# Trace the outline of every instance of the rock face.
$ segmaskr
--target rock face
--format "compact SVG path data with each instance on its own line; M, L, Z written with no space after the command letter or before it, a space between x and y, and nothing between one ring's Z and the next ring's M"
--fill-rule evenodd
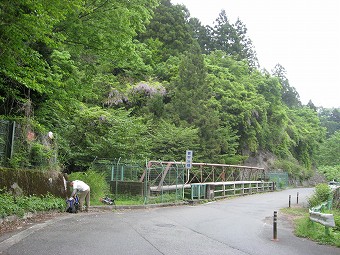
M276 169L273 167L274 163L277 158L274 154L270 153L271 152L260 151L255 155L251 155L251 153L249 152L244 152L244 155L250 155L244 162L243 164L249 166L257 167L261 167L265 169L266 172L275 172L286 171L283 169ZM314 173L312 177L307 180L293 179L289 179L289 184L295 186L314 186L320 183L325 183L328 181L324 178L326 177L315 170Z
M261 151L255 155L251 155L251 153L248 153L249 157L245 160L243 164L249 166L257 167L261 167L265 169L267 171L271 171L276 157L275 155L269 152Z
M327 183L327 181L324 175L321 174L316 171L315 171L313 176L308 180L308 185L314 186L320 183Z

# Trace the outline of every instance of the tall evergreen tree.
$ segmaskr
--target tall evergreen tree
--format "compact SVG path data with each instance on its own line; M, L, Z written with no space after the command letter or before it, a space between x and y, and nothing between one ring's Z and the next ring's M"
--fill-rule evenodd
M203 53L207 54L211 52L212 49L214 49L212 37L212 28L209 26L203 26L200 21L196 18L190 18L189 21L189 25L190 25L194 40L195 39L196 39L200 46Z
M252 43L251 39L247 36L247 29L244 23L239 19L237 19L236 23L233 25L235 29L236 36L235 37L236 39L234 45L235 49L233 51L238 54L240 60L241 59L245 59L249 62L248 63L251 68L255 69L259 68L259 65L256 53L255 48Z
M308 104L307 102L307 107L308 107L316 112L317 110L317 108L311 100L309 100Z
M272 72L273 76L277 77L282 87L282 93L281 91L282 97L282 101L289 107L297 107L301 106L300 98L298 93L294 87L290 86L288 78L286 76L287 73L285 69L282 65L278 64L274 67L274 68Z
M182 5L174 5L168 0L161 0L159 6L155 9L153 17L149 25L148 25L145 33L139 33L138 39L142 42L147 43L147 39L159 40L162 44L162 51L163 61L167 60L171 56L177 56L185 51L189 48L193 41L193 39L190 32L190 28L187 22L188 16L188 10Z
M201 54L200 48L198 44L194 43L189 49L182 59L179 68L178 80L176 82L176 86L174 90L174 96L172 102L174 109L174 114L178 115L180 120L185 121L190 124L194 125L201 115L202 107L196 107L199 105L204 105L205 100L209 98L209 95L207 91L206 80L206 76L207 74L205 69L203 57Z
M209 27L207 27L207 34L212 36L211 37L212 44L206 44L211 48L207 51L209 52L213 50L221 50L225 52L237 60L247 60L248 64L251 68L255 69L259 67L258 60L256 54L256 52L251 40L247 35L247 28L239 18L233 25L229 20L225 10L222 10L219 15L215 22L215 25L211 32L209 31Z
M231 56L235 55L235 50L238 46L234 44L239 40L234 36L236 35L235 30L231 23L230 23L226 13L225 10L222 10L219 15L215 22L216 22L213 32L213 49L216 50L221 50L225 52L229 55Z

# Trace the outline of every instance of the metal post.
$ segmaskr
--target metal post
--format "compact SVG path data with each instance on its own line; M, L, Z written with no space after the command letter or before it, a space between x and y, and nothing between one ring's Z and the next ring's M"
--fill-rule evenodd
M201 198L201 193L200 189L201 185L199 183L198 188L198 200L202 199Z
M16 123L17 122L13 121L12 126L11 142L10 149L9 158L12 159L14 150L14 146L15 134Z
M150 170L149 166L147 165L146 169L145 170L144 185L144 205L147 204L148 204L148 182Z
M124 179L124 165L121 165L121 181L125 180Z
M327 205L327 209L330 210L332 209L333 200L331 197L329 200L328 198Z
M297 192L297 205L299 202L299 192Z
M194 189L193 185L191 185L191 200L193 200L193 195Z
M115 180L114 179L114 165L112 165L111 170L111 181Z
M289 209L291 206L291 195L289 195Z
M185 180L184 182L185 178L185 171L183 167L182 170L182 176L183 180L182 195L182 200L184 200L185 196L184 198L185 192L184 194L185 187L184 189Z
M274 211L273 224L273 241L277 241L277 211Z
M117 168L116 166L115 179L115 185L116 183L115 190L115 195L117 198L118 188L118 178L119 164L121 158L119 158L117 163L116 164Z
M177 186L178 188L178 166L176 163L176 191L175 202L177 203L178 190Z
M325 226L325 234L326 236L330 236L330 232L329 227Z

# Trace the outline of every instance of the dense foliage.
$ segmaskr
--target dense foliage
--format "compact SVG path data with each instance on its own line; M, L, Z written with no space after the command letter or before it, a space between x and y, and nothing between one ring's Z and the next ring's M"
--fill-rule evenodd
M327 129L327 138L320 146L319 152L317 156L317 160L319 167L319 171L326 176L328 180L335 180L340 181L340 161L338 156L336 156L340 154L340 109L327 109L321 108L319 111L319 116L321 121L321 125Z
M44 211L51 211L55 210L60 212L65 210L66 206L65 200L61 198L57 198L49 194L45 196L41 197L35 196L21 196L15 197L11 194L0 189L0 218L12 215L16 215L20 217L23 217L25 213L34 213Z
M325 142L321 144L320 149L318 156L319 170L325 174L328 180L340 180L340 160L338 156L340 151L340 131L336 131L333 135L328 138Z
M327 184L322 183L317 185L314 192L312 196L308 198L308 202L309 208L321 206L324 203L333 201L333 206L327 207L332 204L327 204L327 206L321 207L321 213L333 214L336 227L328 228L327 232L323 224L316 223L310 220L310 216L309 209L303 208L290 208L284 212L290 214L294 214L298 216L295 221L295 234L300 237L308 238L317 242L321 244L325 244L334 245L340 248L340 211L336 207L337 202L333 200L334 193L331 189Z
M272 74L265 70L260 70L254 46L247 34L246 26L239 20L232 24L224 10L219 14L214 27L203 26L198 19L192 17L185 6L171 4L170 0L121 0L107 1L103 0L13 1L0 2L0 117L23 123L22 136L24 147L16 153L11 165L17 167L31 167L37 165L31 163L33 147L41 157L51 157L51 150L44 150L44 144L36 139L29 139L29 132L36 134L53 131L53 148L58 154L58 164L69 172L86 170L94 158L120 158L137 160L154 159L183 161L187 149L195 150L195 160L216 163L240 163L250 155L255 155L260 151L270 151L282 161L295 164L289 172L292 176L309 177L320 145L326 135L326 128L333 128L327 135L332 135L340 122L333 113L333 119L328 119L325 113L321 119L313 107L301 105L297 91L290 85L282 65L275 66Z
M310 208L318 206L332 198L332 191L330 187L326 184L322 183L323 184L318 184L315 188L315 190L312 196L308 199L308 203Z
M89 185L91 190L90 193L90 203L92 204L96 204L100 203L100 199L104 197L109 194L110 194L109 186L107 182L107 176L105 176L105 173L99 173L95 171L91 170L89 170L85 172L75 172L69 175L69 179L70 181L75 180L79 180L83 181Z

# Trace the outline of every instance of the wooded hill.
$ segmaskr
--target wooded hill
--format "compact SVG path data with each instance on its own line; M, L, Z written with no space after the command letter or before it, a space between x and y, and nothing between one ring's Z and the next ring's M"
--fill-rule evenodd
M310 176L315 165L319 146L325 139L339 129L339 110L319 109L323 116L321 120L312 101L306 106L301 104L297 91L289 84L284 67L278 64L271 71L260 70L255 48L247 34L246 25L239 20L231 24L225 11L221 11L213 27L203 26L198 19L191 17L185 6L171 4L169 0L115 0L73 1L59 0L13 1L5 0L0 2L0 113L2 119L14 120L22 125L22 141L10 161L11 167L28 167L41 166L37 159L52 157L54 152L58 153L57 165L66 171L85 170L94 158L120 158L138 162L147 159L184 160L186 149L193 150L195 162L239 164L250 155L255 155L260 151L269 151L277 156L276 167L286 170L292 175L303 178ZM45 146L41 138L49 132L53 132L53 146ZM29 140L28 132L36 135Z

